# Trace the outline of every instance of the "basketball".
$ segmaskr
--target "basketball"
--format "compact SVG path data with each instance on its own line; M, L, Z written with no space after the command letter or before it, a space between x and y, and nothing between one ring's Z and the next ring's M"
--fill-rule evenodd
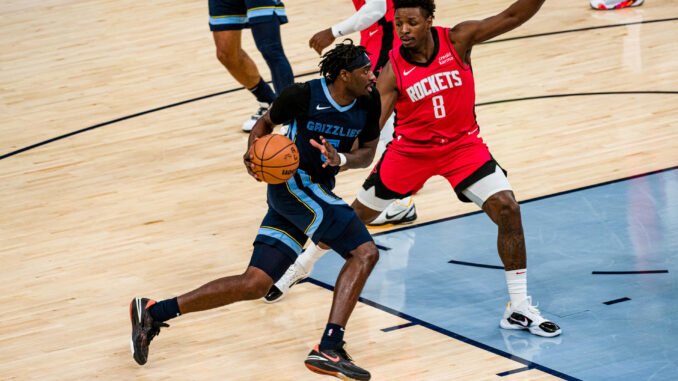
M252 169L255 174L263 181L270 184L279 184L285 182L295 174L299 164L299 153L297 148L293 141L283 135L277 134L270 134L258 139L253 145L251 162L255 165Z

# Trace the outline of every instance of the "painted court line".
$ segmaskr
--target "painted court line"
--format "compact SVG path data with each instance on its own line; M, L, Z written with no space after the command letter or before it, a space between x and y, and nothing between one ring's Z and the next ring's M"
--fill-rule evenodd
M416 325L415 323L411 322L407 323L406 323L391 327L381 329L381 331L386 332L388 332L400 329L405 328Z
M597 275L618 275L639 274L649 274L668 273L668 270L643 270L641 271L592 271L592 274Z
M631 299L627 297L623 297L618 299L612 300L605 302L603 302L603 304L610 305L626 301L630 301Z
M504 377L513 374L518 373L532 369L534 369L532 367L528 366L526 367L518 368L513 370L497 373L497 376Z

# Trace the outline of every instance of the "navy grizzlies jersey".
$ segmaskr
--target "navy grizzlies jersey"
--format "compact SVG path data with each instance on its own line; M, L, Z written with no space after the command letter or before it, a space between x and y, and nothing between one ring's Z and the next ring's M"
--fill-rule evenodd
M299 169L311 177L312 181L326 186L331 190L334 186L334 178L340 167L329 166L323 169L322 165L325 160L318 149L310 145L310 138L320 142L319 136L323 136L339 152L350 152L357 137L362 142L371 141L379 137L379 120L381 107L379 95L375 88L370 95L358 98L352 103L346 106L340 106L332 99L324 78L302 83L294 84L283 91L273 104L270 111L270 118L276 124L291 123L287 136L295 142L300 154L300 160Z

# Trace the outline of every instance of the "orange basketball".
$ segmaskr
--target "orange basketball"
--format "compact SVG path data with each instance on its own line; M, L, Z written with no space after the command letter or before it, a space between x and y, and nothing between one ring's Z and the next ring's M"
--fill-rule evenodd
M251 161L254 165L253 170L260 179L270 184L279 184L284 182L294 175L299 165L299 153L297 148L293 141L283 135L277 134L269 134L257 140L254 144L252 150L252 157Z

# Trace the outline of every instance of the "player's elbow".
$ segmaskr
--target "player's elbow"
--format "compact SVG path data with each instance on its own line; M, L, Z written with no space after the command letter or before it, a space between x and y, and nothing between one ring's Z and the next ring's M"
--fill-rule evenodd
M387 1L385 0L378 0L376 1L375 12L379 14L379 18L384 17L386 13L387 9Z

